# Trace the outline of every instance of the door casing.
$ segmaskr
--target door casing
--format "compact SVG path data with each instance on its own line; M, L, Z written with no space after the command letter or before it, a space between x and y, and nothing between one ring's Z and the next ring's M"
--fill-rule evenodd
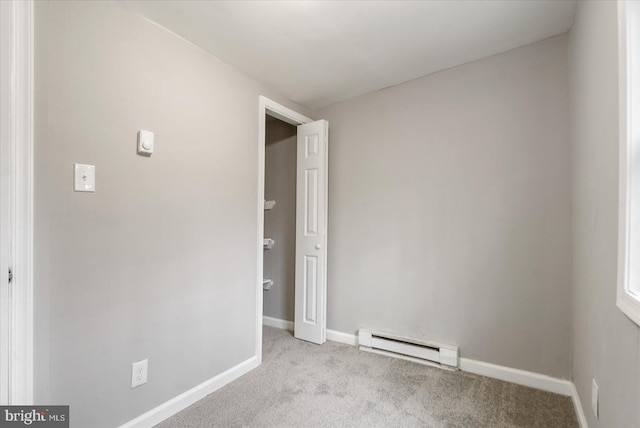
M34 94L34 2L30 0L10 0L0 2L1 33L0 38L0 80L3 96L0 106L0 222L0 239L3 243L0 253L0 304L3 313L0 319L0 348L2 352L0 374L0 404L33 405L34 361L33 321L34 317L33 302L33 224ZM14 278L9 282L8 271L10 267Z

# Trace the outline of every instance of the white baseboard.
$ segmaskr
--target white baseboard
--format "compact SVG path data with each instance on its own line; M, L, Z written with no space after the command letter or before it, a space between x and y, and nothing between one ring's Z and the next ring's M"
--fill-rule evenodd
M326 336L327 340L341 343L354 346L358 346L358 339L355 335L327 329Z
M294 322L280 319L278 319L266 316L263 316L263 325L276 328L292 331L294 330Z
M256 355L247 360L216 376L177 396L153 409L122 425L120 428L150 428L172 416L201 399L231 382L253 369L259 366L259 361Z
M501 380L567 396L572 396L571 390L572 382L565 380L541 374L488 363L465 358L459 358L459 368L464 371Z
M327 329L326 334L327 340L333 341L350 345L354 346L358 346L357 336L351 334L343 333L338 331ZM284 320L266 316L263 316L263 325L271 327L293 331L294 329L294 323L291 321Z
M587 419L583 409L579 395L575 386L572 382L571 389L571 395L574 406L579 424L580 428L588 428Z

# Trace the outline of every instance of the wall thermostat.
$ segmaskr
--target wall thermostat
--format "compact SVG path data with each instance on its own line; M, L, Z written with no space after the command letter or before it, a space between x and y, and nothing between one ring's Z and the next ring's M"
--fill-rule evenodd
M144 130L139 130L138 133L137 149L137 153L141 155L149 156L153 153L154 145L154 136L153 132L148 131Z

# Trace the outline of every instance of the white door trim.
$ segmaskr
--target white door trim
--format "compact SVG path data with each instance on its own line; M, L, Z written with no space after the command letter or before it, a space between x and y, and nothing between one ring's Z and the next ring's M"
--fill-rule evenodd
M8 340L1 346L8 346L9 379L4 379L8 384L8 404L33 405L33 210L33 148L34 104L33 87L34 65L33 57L34 47L34 0L1 1L2 37L1 57L2 73L10 73L10 80L3 79L2 85L3 95L8 94L10 101L1 108L2 146L3 154L10 153L9 159L2 158L2 184L8 186L10 211L8 227L12 236L7 263L11 262L13 281L8 290L9 303ZM8 272L0 272L0 278L6 285Z
M266 122L265 117L267 114L277 118L295 126L307 123L314 121L313 120L286 107L264 96L259 96L259 127L258 150L258 188L257 211L257 267L256 290L256 355L260 364L262 361L262 336L263 314L263 246L264 224L264 197L265 175L265 142Z

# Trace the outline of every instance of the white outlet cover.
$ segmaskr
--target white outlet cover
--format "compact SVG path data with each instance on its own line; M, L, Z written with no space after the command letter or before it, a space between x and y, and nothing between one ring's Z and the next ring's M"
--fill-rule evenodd
M95 192L95 165L80 164L76 163L74 165L74 191L79 192Z
M147 383L148 363L148 359L145 359L140 361L132 363L132 369L131 388L134 388L143 384Z

